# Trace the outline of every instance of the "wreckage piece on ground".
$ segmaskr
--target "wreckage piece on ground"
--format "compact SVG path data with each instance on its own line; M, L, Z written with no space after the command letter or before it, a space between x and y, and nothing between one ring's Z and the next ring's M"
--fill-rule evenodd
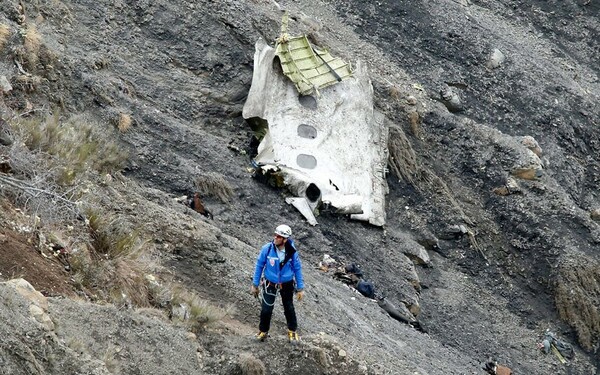
M275 172L283 176L283 183L294 196L285 200L297 208L313 226L317 223L314 214L322 204L332 208L335 213L349 214L353 219L367 221L374 225L381 226L385 224L385 196L388 190L385 177L388 155L387 145L388 131L383 115L373 108L373 88L365 67L359 62L353 72L350 65L320 49L313 48L306 37L290 37L283 32L274 49L261 39L256 43L253 78L249 94L243 109L243 116L261 140L255 160L257 166L266 172Z

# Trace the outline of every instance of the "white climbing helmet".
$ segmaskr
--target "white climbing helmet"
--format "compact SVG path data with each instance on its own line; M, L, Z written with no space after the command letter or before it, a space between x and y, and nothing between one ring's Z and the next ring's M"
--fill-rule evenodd
M287 238L291 236L292 235L292 231L290 227L287 225L284 224L277 226L274 233L284 238Z

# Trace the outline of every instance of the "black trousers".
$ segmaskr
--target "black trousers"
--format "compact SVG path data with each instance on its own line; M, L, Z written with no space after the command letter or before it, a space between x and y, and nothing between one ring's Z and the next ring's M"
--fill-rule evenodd
M278 288L278 285L265 280L265 285L262 289L262 302L259 329L262 332L268 332L270 328L270 323L273 311L277 293L279 291L281 298L287 323L288 329L295 332L297 328L297 322L296 315L293 303L294 286L294 282L292 281L281 284L281 288Z

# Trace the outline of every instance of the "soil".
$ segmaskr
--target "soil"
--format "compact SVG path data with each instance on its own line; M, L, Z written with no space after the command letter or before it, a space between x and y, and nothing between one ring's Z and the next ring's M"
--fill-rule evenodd
M0 272L2 279L25 278L37 290L46 296L75 296L73 285L69 272L65 269L65 265L49 252L44 257L34 244L38 242L32 232L31 219L22 213L12 209L5 200L1 205L4 211L0 217L0 222L3 226L0 230Z
M251 357L264 364L267 373L372 374L482 374L481 365L492 356L518 374L593 374L599 372L597 356L600 331L591 329L587 345L577 314L567 320L557 293L563 286L584 298L570 301L572 306L591 306L589 316L598 316L599 299L593 287L569 278L579 270L597 269L600 228L589 212L600 207L597 185L600 174L599 98L600 8L596 1L332 1L161 1L0 1L0 21L13 29L0 63L0 74L10 81L14 90L2 93L0 105L3 120L58 106L64 115L84 114L95 120L131 155L121 175L89 189L101 208L122 216L134 227L141 227L157 250L155 256L163 269L159 276L181 282L212 303L232 307L228 318L196 336L197 356L181 351L186 373L244 374L243 358ZM417 160L413 181L388 173L387 224L381 229L322 211L314 228L283 199L288 193L255 180L251 175L252 132L240 114L252 80L254 42L261 37L272 43L278 35L282 8L289 10L291 33L308 33L311 39L352 63L360 60L368 65L374 87L376 107L404 135ZM258 318L258 304L248 293L256 253L280 222L291 226L303 260L307 287L306 300L296 304L300 321L301 345L292 348L285 340L285 321L280 306L276 306L272 336L265 344L252 341ZM59 260L36 249L34 234L21 231L30 219L4 203L0 233L0 274L3 279L23 277L46 296L74 296L73 277ZM315 267L326 253L342 263L358 263L369 281L406 316L420 321L426 333L392 319L371 300L363 297ZM110 321L113 310L65 302L66 317L60 317L63 339L84 331L91 358L101 358L109 348L88 338L117 339ZM234 190L228 202L206 193L202 201L213 215L212 221L174 200L195 191L195 179L208 173L218 173ZM23 84L15 61L21 59L19 30L27 23L35 23L43 44L38 65L23 68L40 77L40 84ZM159 334L161 322L153 322L148 341L134 335L139 319L134 311L118 312L127 353L140 353L170 339ZM531 153L521 142L522 136L532 136L542 149L537 178L517 179L518 193L503 196L495 193L518 169L530 167ZM576 346L576 357L563 365L552 355L544 355L536 347L547 328ZM461 112L448 111L439 92L449 87L462 98ZM174 373L176 365L166 352L157 351L156 373ZM138 373L143 366L126 355L119 357L121 373ZM119 133L113 124L122 112L133 118L131 129ZM409 249L426 249L432 261L425 265L413 261ZM488 68L489 56L497 48L506 58L498 68ZM97 312L98 327L88 327L77 316ZM178 347L187 347L180 331L171 336ZM452 227L465 225L470 235L456 235ZM7 156L9 146L0 146L0 156Z

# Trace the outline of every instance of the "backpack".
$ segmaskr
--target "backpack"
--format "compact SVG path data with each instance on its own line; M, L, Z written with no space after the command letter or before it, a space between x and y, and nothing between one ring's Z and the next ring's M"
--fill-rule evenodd
M360 280L356 286L356 289L364 296L373 299L375 295L375 290L374 286L371 282L362 280Z

